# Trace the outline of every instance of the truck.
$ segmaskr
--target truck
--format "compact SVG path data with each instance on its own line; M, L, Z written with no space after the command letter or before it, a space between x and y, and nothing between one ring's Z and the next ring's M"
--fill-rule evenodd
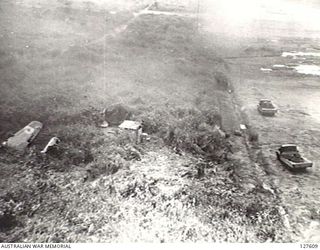
M271 100L265 99L261 99L258 104L257 108L259 112L259 113L265 116L274 116L277 112L278 111L274 104L273 104Z
M286 167L291 170L304 170L310 167L312 167L313 163L309 160L302 156L301 155L299 151L297 146L294 144L283 144L276 152L276 154L279 161Z

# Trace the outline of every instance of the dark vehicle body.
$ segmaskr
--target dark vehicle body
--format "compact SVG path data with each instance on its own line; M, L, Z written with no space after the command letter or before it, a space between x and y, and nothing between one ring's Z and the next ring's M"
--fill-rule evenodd
M280 162L286 167L291 170L304 170L307 168L312 167L313 163L309 160L304 157L301 156L299 151L298 150L296 145L292 144L285 144L287 145L282 145L276 152L277 157Z
M258 106L257 106L259 113L265 116L273 116L277 113L277 109L271 101L267 99L262 99L261 101L260 99Z

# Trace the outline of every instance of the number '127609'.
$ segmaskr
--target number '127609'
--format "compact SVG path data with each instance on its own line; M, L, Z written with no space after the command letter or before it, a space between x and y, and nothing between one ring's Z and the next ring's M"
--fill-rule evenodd
M300 244L300 248L313 249L317 249L318 248L318 244Z

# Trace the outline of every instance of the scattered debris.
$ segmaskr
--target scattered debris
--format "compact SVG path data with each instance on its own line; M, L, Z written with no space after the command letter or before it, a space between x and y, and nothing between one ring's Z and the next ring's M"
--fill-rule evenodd
M242 130L246 130L247 128L245 124L240 124L240 129Z
M59 143L60 141L60 139L56 137L52 137L48 143L45 147L41 152L42 153L46 153L48 151L49 147L51 147Z
M124 130L128 131L130 136L135 143L140 143L142 138L142 125L140 122L128 120L124 120L119 126L119 128Z
M221 130L221 128L217 125L215 125L213 129L214 134L218 135L220 139L221 138L226 138L226 133Z
M107 121L104 121L100 126L100 127L105 128L109 127L109 125Z
M42 123L37 121L32 121L26 126L22 129L20 130L7 140L3 145L7 146L7 147L22 151L23 150L33 141L40 131L42 127Z
M141 123L136 121L126 120L122 122L119 126L119 128L131 130L137 130L141 128Z
M142 143L144 141L150 141L151 138L150 137L147 133L142 133L141 135L141 139Z
M262 183L262 188L267 191L268 191L272 194L275 195L275 193L272 187L269 185L265 183Z

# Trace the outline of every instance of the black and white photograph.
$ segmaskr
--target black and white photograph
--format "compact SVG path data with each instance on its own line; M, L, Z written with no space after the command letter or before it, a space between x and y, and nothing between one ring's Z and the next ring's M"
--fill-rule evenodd
M25 0L0 0L0 248L72 248L73 243L107 243L111 244L154 243L250 243L281 247L277 243L295 243L297 248L317 248L320 241L320 0Z

